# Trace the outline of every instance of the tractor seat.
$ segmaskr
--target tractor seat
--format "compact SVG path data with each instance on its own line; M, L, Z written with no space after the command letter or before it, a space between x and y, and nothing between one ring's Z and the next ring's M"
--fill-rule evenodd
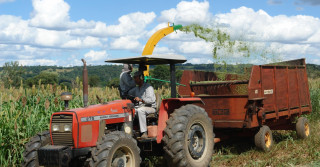
M155 94L156 98L156 112L151 114L148 114L146 118L149 119L153 118L157 118L158 117L158 113L160 108L161 102L161 95L158 93Z

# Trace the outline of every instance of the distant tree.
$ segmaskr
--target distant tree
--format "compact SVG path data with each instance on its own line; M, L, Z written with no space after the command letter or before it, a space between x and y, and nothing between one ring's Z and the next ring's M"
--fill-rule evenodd
M170 81L170 69L168 65L157 65L159 66L155 66L155 67L151 72L151 77L154 78L163 80ZM170 85L165 83L167 82L157 81L151 80L150 82L155 89L159 88L163 86L167 86ZM182 74L182 71L177 69L176 70L176 82L179 82L181 78Z
M100 77L96 75L92 75L90 76L89 77L89 81L88 81L90 86L93 87L97 87L98 86L100 81Z
M20 66L18 61L12 61L10 62L6 62L3 67L3 69L1 75L1 79L5 86L5 87L9 87L11 86L16 87L20 86L22 78L22 76L25 72L25 71L22 66Z
M34 84L40 83L39 82L41 79L41 84L53 84L51 85L59 83L58 82L58 74L54 72L49 72L43 71L41 72L40 73L40 74L34 77L32 81L33 85Z
M120 79L118 78L114 78L108 82L107 85L108 87L112 87L117 88L119 87Z

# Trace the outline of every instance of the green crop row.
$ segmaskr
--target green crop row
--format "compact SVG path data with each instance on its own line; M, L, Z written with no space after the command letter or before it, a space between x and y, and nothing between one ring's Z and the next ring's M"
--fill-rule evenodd
M24 146L29 140L33 136L37 133L48 130L50 118L51 114L57 111L63 110L64 103L60 99L60 94L65 91L68 91L65 88L57 87L50 85L41 85L28 89L20 88L14 89L16 88L5 89L4 87L0 87L0 160L0 166L20 166L23 157L22 154L24 150ZM118 89L106 87L104 88L89 88L89 104L95 104L114 100L119 98ZM320 115L318 112L320 109L320 80L310 80L310 92L313 109L313 113L308 116L313 123L320 119ZM69 104L69 108L78 108L83 106L82 95L82 87L71 89L73 95L73 99ZM161 97L169 97L170 90L163 88L155 90L163 96Z
M28 142L31 137L40 132L48 130L51 114L55 112L63 110L64 103L60 99L60 93L67 91L65 88L57 87L50 85L41 85L39 86L34 86L30 89L19 88L17 89L13 88L7 89L0 87L0 162L0 166L18 166L22 160L22 154L24 150L24 145ZM89 104L94 104L111 101L119 98L118 89L106 87L104 88L89 88ZM82 95L82 88L80 87L69 90L73 95L73 99L69 104L69 108L78 108L83 106ZM157 90L160 94L164 97L169 95L169 90L162 88Z

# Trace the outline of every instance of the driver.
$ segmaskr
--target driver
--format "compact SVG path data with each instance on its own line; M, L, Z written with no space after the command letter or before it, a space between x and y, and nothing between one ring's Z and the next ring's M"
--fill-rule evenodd
M130 93L131 93L135 96L134 100L140 103L139 104L136 108L136 111L138 115L139 119L140 131L142 134L141 138L147 138L148 136L147 132L146 115L148 114L155 113L156 111L156 99L153 87L148 83L144 83L144 78L143 71L138 71L134 73L134 80L137 85Z

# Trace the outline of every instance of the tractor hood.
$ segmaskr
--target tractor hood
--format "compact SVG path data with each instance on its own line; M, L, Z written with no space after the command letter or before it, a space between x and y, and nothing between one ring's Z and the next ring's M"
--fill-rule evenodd
M78 118L78 121L81 122L96 121L105 119L118 118L123 118L124 116L124 108L126 108L129 102L130 103L132 102L129 100L116 100L105 104L101 104L91 105L87 107L83 108L79 108L67 110L68 111L61 111L64 112L75 112Z

